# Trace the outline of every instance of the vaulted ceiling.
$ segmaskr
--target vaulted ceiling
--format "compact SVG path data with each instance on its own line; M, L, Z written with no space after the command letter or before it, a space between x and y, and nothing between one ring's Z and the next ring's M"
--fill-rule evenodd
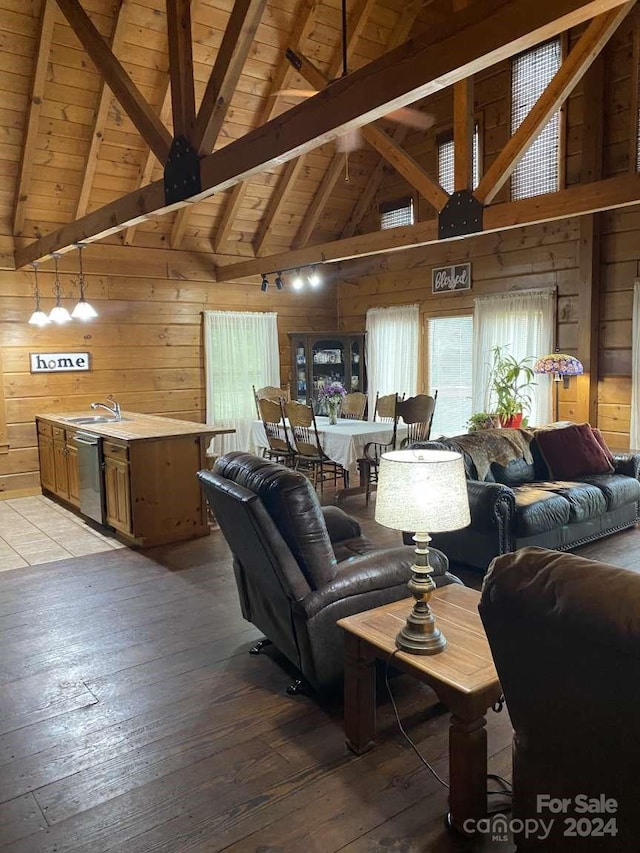
M18 267L79 242L110 237L126 244L214 252L221 263L303 251L305 246L330 243L356 234L383 163L392 163L430 202L436 212L448 201L435 179L418 167L401 146L404 137L410 130L383 117L393 109L410 103L429 114L429 97L530 45L598 15L598 21L558 93L543 106L549 111L633 5L615 0L508 0L347 0L347 75L343 79L341 0L108 0L0 0L0 112L0 234L15 235ZM200 186L186 186L193 177L177 160L173 137L182 135L192 143ZM336 143L350 129L365 125L364 144L346 155ZM484 204L492 202L501 180L500 165L481 187ZM175 168L174 195L168 199L162 173L170 150ZM474 99L464 107L464 88L460 90L459 124L468 126ZM322 94L308 100L282 90L318 89L335 80ZM285 54L291 47L302 64L297 72ZM192 66L195 100L190 92Z

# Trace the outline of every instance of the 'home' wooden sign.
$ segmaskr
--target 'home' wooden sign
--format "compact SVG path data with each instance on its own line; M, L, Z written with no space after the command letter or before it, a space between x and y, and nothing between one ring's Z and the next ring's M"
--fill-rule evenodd
M80 353L75 352L71 353L30 353L30 365L31 373L67 372L80 371L88 371L90 368L89 352Z
M436 294L438 293L463 290L469 290L471 287L471 263L456 265L432 269L432 293Z

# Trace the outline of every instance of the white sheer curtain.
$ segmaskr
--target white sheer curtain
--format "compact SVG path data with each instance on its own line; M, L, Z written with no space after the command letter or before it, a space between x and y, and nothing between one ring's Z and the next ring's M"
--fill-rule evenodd
M517 361L531 356L530 366L538 358L553 351L556 294L553 288L517 291L475 298L473 333L473 407L475 412L489 411L487 386L492 358L491 350L495 345L506 346ZM539 427L552 421L552 383L548 376L539 376L533 389L531 409L528 416L528 424Z
M366 316L366 360L370 417L373 417L376 394L403 393L409 396L415 395L417 388L419 326L419 312L418 305L410 305L368 310Z
M640 392L637 387L640 379L640 281L636 280L634 285L632 327L632 381L631 404L630 441L630 447L633 451L640 447Z
M251 423L256 417L252 386L259 388L267 385L280 386L279 352L276 313L205 311L204 316L204 335L206 402L207 423L235 427L236 434L214 438L215 453L220 453L234 449L247 450Z

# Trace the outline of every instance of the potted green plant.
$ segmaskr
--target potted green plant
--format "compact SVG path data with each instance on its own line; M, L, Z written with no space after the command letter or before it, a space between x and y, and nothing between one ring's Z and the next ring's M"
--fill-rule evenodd
M490 429L499 426L496 416L490 413L484 412L478 412L472 414L468 420L466 425L469 432L473 432L484 429Z
M532 389L535 384L533 368L530 363L532 357L528 357L518 360L508 351L508 347L498 345L492 348L492 361L490 368L488 387L490 408L499 418L501 426L517 428L522 424L523 416L527 415L531 406Z

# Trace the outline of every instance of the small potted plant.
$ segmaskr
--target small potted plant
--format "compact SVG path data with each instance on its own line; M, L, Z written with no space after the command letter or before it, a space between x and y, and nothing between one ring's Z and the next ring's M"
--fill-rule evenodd
M498 345L492 348L493 359L490 368L488 387L490 408L498 417L502 427L518 428L522 425L524 415L528 414L531 404L532 389L535 384L533 370L530 356L518 360L508 351L508 347Z
M346 390L340 381L333 381L330 383L320 387L318 394L318 400L324 402L329 418L329 424L336 424L339 407L342 400L346 395Z
M490 429L499 426L495 415L485 412L478 412L471 415L466 425L469 432L473 432L485 429Z

